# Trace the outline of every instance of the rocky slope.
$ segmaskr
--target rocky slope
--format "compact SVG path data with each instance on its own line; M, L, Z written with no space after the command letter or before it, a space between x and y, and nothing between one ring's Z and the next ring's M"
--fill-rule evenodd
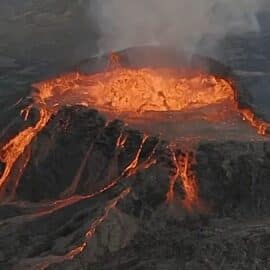
M170 143L153 136L147 137L139 131L131 129L118 120L109 122L96 111L80 106L64 108L51 118L47 126L41 131L28 148L29 162L22 173L14 194L15 201L1 204L0 209L1 220L0 227L1 242L0 265L3 269L237 269L269 269L270 220L268 215L270 204L269 181L270 141L238 142L201 142L194 152L194 163L191 168L195 175L198 188L198 199L204 207L186 207L184 201L188 195L183 182L179 181L173 188L173 200L167 200L172 178L178 169L174 162L173 153L180 156L186 154L179 144L172 153ZM11 192L11 186L5 192Z

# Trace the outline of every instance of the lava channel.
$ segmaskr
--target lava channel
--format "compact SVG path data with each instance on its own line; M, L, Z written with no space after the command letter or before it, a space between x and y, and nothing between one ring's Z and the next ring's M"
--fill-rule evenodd
M56 111L64 105L80 104L97 109L113 119L118 118L135 127L148 133L156 133L161 134L169 140L183 140L187 138L210 139L218 139L222 138L233 139L245 136L249 139L257 135L248 127L253 127L258 134L265 135L269 130L269 124L257 118L251 108L242 106L238 100L238 91L232 82L227 79L194 70L187 70L180 68L161 67L157 68L150 67L140 68L122 67L119 57L113 54L105 71L93 74L85 74L77 72L65 74L56 78L38 83L33 85L36 91L32 94L37 107L41 104L49 111ZM250 124L245 124L243 119Z
M109 61L108 69L102 72L93 74L86 74L75 72L62 75L56 78L40 82L33 85L34 90L32 94L33 102L31 106L39 110L40 114L39 120L33 127L29 127L22 131L4 145L0 152L0 160L4 165L4 169L0 178L0 192L9 179L14 165L27 147L48 122L52 114L56 113L61 107L68 105L82 104L91 108L95 108L113 118L120 118L130 124L143 130L146 134L155 133L160 133L168 139L191 141L211 138L215 132L222 137L226 136L223 127L232 126L237 128L244 118L250 125L243 124L235 137L245 136L247 127L251 126L261 135L265 135L269 130L269 125L256 117L253 111L249 108L241 109L237 99L236 90L231 82L223 78L217 77L210 74L167 67L161 68L136 68L122 67L118 55L113 55ZM178 165L185 190L192 190L193 184L187 184L189 178L185 169ZM30 110L26 109L21 113L27 118ZM136 167L136 161L128 168L128 172ZM186 133L182 131L187 127L192 128ZM244 125L246 129L242 129Z

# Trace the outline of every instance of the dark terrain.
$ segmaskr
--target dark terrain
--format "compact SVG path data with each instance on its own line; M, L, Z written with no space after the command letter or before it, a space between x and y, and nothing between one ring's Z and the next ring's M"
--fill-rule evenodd
M38 135L22 155L21 160L29 156L29 161L21 176L16 192L16 201L0 204L0 269L116 269L156 269L160 270L197 269L270 269L270 140L202 142L196 146L194 169L198 183L199 196L206 206L202 209L186 210L182 204L185 194L181 185L176 185L174 202L166 203L166 195L169 188L170 178L176 171L168 141L152 134L144 140L143 132L126 126L119 120L109 122L97 111L80 106L62 108ZM3 0L0 9L0 121L1 143L7 139L7 128L13 120L13 133L36 121L37 115L34 110L29 120L25 122L20 118L20 110L24 104L13 106L22 97L29 95L33 83L72 69L79 62L96 54L98 35L89 17L85 16L85 0L55 0L33 1ZM198 51L216 59L232 68L237 75L240 82L253 98L255 109L266 118L270 120L270 12L266 11L259 16L262 31L256 34L250 33L243 36L228 37L220 43L217 50L210 52L203 40ZM118 147L117 142L122 133L126 136L125 147ZM11 193L15 178L4 192ZM181 155L185 154L180 145L175 151ZM138 161L135 167L130 166L138 154ZM20 160L14 167L20 168ZM1 190L0 199L4 196Z

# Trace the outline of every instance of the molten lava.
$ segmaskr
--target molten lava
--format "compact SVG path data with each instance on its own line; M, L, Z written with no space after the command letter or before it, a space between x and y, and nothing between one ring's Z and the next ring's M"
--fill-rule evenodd
M35 90L32 95L34 101L32 105L23 110L21 114L26 121L33 106L38 109L40 113L39 121L33 127L29 127L22 131L4 145L0 152L0 160L4 165L4 169L0 178L0 192L6 183L15 163L38 133L46 125L52 114L57 112L64 105L82 104L86 106L95 108L110 115L117 116L122 113L132 113L134 117L143 118L143 113L151 111L162 113L169 112L187 113L194 112L207 108L210 113L197 116L209 122L217 122L221 119L225 120L237 115L247 120L259 133L264 135L269 127L265 122L258 120L250 109L239 109L235 92L231 83L224 79L211 75L188 71L182 69L160 68L127 68L121 67L119 57L113 53L108 69L101 73L91 74L70 73L34 85ZM178 172L172 179L172 183L176 182L177 177L181 176L182 182L187 195L188 204L195 200L196 192L194 176L189 176L187 170L187 164L179 166L176 156L175 161ZM134 160L123 174L131 174L137 169L140 150ZM79 168L78 176L74 181L72 186L61 195L65 197L69 196L76 187L81 172ZM118 147L124 147L126 137L120 137L117 143ZM156 161L148 160L148 165L150 166ZM172 189L168 194L168 198L172 196ZM86 161L91 149L85 156ZM145 136L142 146L147 137Z
M184 200L183 203L184 205L187 209L191 210L195 208L199 209L201 206L199 201L198 190L198 186L196 181L196 177L194 171L192 170L192 166L194 162L193 158L191 153L187 152L186 152L184 156L179 160L178 165L180 173L181 178L181 182L186 195Z
M210 122L229 121L236 117L247 120L251 126L255 128L259 134L265 135L270 126L262 120L257 119L255 115L250 108L242 108L238 103L236 90L228 80L204 73L180 69L164 68L127 68L121 67L119 57L113 53L110 59L110 64L105 72L93 74L68 73L57 78L38 83L33 86L36 90L33 96L36 104L39 108L41 105L49 111L57 111L61 106L66 105L81 104L86 106L93 107L112 116L120 116L124 119L124 114L128 114L135 118L139 119L146 118L143 114L145 112L177 112L183 115L188 114L189 119L192 112L197 118Z
M44 270L48 268L49 265L59 263L64 261L73 259L74 257L83 252L83 250L87 247L88 243L95 235L95 233L98 227L102 224L109 214L116 206L119 202L119 201L124 199L131 192L131 188L127 188L121 192L118 196L110 201L109 201L107 205L103 211L102 215L97 217L91 224L90 222L89 228L85 234L83 243L77 246L70 250L67 254L60 256L49 256L46 258L47 260L45 263L43 262L36 265L35 268L36 269Z
M39 120L34 127L29 127L22 131L15 137L13 138L1 149L0 154L0 158L1 162L5 164L5 168L0 179L0 190L2 189L1 188L4 184L11 171L14 164L20 156L24 151L25 149L31 142L36 135L47 123L50 118L51 114L50 111L43 108L40 108L40 118ZM27 116L28 114L28 110L26 114Z
M171 202L174 198L175 194L174 193L175 186L178 182L182 187L185 194L184 200L182 202L185 208L190 211L195 210L204 210L203 202L200 200L198 192L198 187L197 183L196 176L192 168L192 166L195 162L193 155L190 151L186 150L184 153L177 155L171 147L172 159L175 170L174 174L171 176L170 180L169 189L167 193L167 202Z
M261 136L269 132L269 125L256 117L253 111L249 108L242 108L238 102L236 91L230 82L225 79L204 73L193 72L181 69L163 68L125 68L121 66L119 56L112 53L108 67L104 72L93 74L83 74L76 72L63 75L57 78L38 83L33 85L35 90L32 94L33 103L21 111L21 117L27 122L33 108L39 110L39 119L33 126L29 126L5 143L0 152L0 160L3 165L2 173L0 177L0 201L14 199L20 178L30 159L29 145L37 135L47 124L53 114L57 113L62 106L69 105L82 104L90 108L95 108L113 118L121 116L124 120L125 115L132 115L133 118L151 122L169 112L178 117L179 123L172 119L173 123L181 129L189 119L195 127L198 119L209 123L232 122L235 118L247 121ZM76 193L85 168L93 151L93 141L84 154L79 167L69 186L61 192L57 201L46 202L39 207L37 212L26 217L30 220L50 214L79 201L89 199L114 187L124 179L137 174L149 168L160 161L157 155L159 145L163 143L159 140L145 157L144 148L151 136L144 134L130 159L114 178L109 174L107 183L91 193L80 195ZM180 185L184 193L182 204L189 211L205 210L204 204L199 195L199 188L193 166L195 162L195 154L197 140L189 138L185 142L182 138L178 141L173 141L169 148L170 156L174 170L170 178L167 194L163 193L167 198L167 202L173 201L175 197L175 185ZM45 269L51 264L70 260L85 250L93 237L97 229L104 221L117 204L131 193L133 189L128 187L110 201L99 215L85 229L82 242L74 245L66 254L57 256L47 256L38 260L37 269ZM109 168L117 166L117 161L121 153L128 143L128 135L123 131L116 140L114 156L108 166ZM20 164L19 173L13 173L14 168ZM200 140L201 133L197 136ZM25 158L20 158L26 153ZM179 147L182 151L179 155Z
M35 97L36 101L43 103L52 109L60 105L82 103L89 106L95 107L103 111L116 112L177 111L188 110L203 107L208 105L234 101L234 92L231 86L226 80L217 78L206 74L196 74L186 77L182 72L168 69L149 69L151 68L137 69L117 68L117 69L93 75L84 75L76 73L68 74L57 79L33 85L39 90Z

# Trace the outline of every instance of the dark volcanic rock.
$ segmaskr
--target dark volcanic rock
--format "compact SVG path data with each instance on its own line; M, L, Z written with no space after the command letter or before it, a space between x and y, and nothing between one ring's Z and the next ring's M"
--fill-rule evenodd
M261 142L232 142L204 144L198 147L196 171L200 194L211 208L212 214L200 216L196 213L184 214L180 204L166 206L162 202L168 187L168 174L176 172L166 143L151 136L145 143L140 156L140 162L145 161L158 141L160 146L155 155L158 159L158 165L119 182L117 186L92 198L68 204L58 209L59 203L54 201L45 204L21 202L0 205L0 269L7 270L11 269L18 270L41 269L37 265L42 261L51 265L47 269L143 270L216 269L226 270L241 269L270 269L269 250L270 243L269 192L270 144ZM35 117L24 122L19 111L26 106L9 107L17 102L18 98L27 94L30 83L49 77L56 73L66 71L71 64L94 53L98 39L92 19L88 20L83 15L89 11L89 0L48 0L40 1L2 0L0 9L1 55L9 60L0 63L1 114L0 118L1 146L21 130L32 125ZM246 35L226 35L226 39L221 39L215 51L208 42L217 39L207 35L203 38L207 54L213 56L214 51L218 52L215 57L232 66L247 89L238 87L239 99L242 106L254 106L257 116L263 105L269 117L270 83L270 61L269 8L259 14L260 33L251 31ZM24 160L29 151L32 155L24 180L22 191L18 197L28 200L36 200L69 196L72 192L61 193L73 180L78 168L73 167L71 154L75 151L74 162L81 165L87 153L86 149L89 143L83 135L81 140L67 140L63 134L52 141L45 136L37 138L20 159ZM103 139L103 143L95 145L95 153L101 152L96 160L90 155L86 168L87 181L81 178L76 193L84 193L110 182L108 168L116 166L110 176L118 175L132 159L142 138L141 132L125 130L125 134L130 134L125 146L128 150L115 153L115 141L110 145L110 139ZM102 215L107 204L129 185L133 191L117 205L97 228L92 240L88 241L89 249L69 260L53 263L53 258L59 258L83 242L83 235ZM231 76L231 71L214 61L206 61L195 56L195 63L215 74ZM84 72L102 71L107 64L107 57L103 62L97 57L90 67L88 60L79 68ZM151 49L139 59L135 51L126 62L132 60L141 66L153 49ZM56 146L66 140L78 144L80 151L67 144L61 148ZM118 155L118 167L105 158L106 152L111 156ZM119 134L122 126L110 133L101 128L102 136ZM171 55L169 65L183 60ZM42 162L35 166L35 159L39 160L38 156L47 156ZM153 52L155 62L160 61L160 53ZM61 166L51 164L56 155ZM46 133L56 136L60 130L50 133L48 127ZM36 142L47 144L39 152L36 147L43 147ZM52 186L55 182L59 185L55 192ZM258 105L253 105L250 92ZM54 174L67 178L58 180ZM104 160L105 173L100 169ZM0 174L6 165L0 164ZM43 172L49 175L48 184ZM31 174L40 177L32 180ZM93 129L97 125L93 119ZM31 191L32 184L35 190Z
M173 202L166 201L170 183L178 168L173 160L173 154L185 156L180 144L172 149L169 143L155 136L148 137L140 132L129 128L118 120L107 122L98 112L82 106L62 108L49 122L28 147L30 159L20 179L16 194L23 202L16 201L0 206L1 221L0 226L0 268L27 270L44 268L53 269L200 269L231 269L235 266L245 269L268 269L269 261L267 257L270 235L268 214L270 209L269 190L270 141L236 142L216 142L200 143L194 151L197 164L192 167L195 173L200 198L208 207L202 211L195 209L185 209L182 202L186 195L179 175Z
M159 141L159 139L154 137L149 137L145 139L141 132L125 127L123 122L116 120L105 124L105 120L95 111L89 110L84 107L79 106L61 109L49 122L47 126L37 136L30 146L31 157L20 180L17 190L17 198L32 201L40 201L49 199L66 197L75 194L91 194L103 189L115 181L118 181L130 175L130 167L134 166L135 171L131 174L137 174L136 168L138 168L138 174L145 170L144 164L153 160L157 160L157 167L161 167L166 170L170 169L171 163L171 153L166 150L167 143ZM165 179L163 185L162 194L158 201L164 201L164 195L168 189L169 177L168 173L164 173ZM151 190L159 193L154 180L152 184ZM157 170L153 169L155 175ZM149 178L144 176L145 179Z
M228 142L226 143L215 143L201 144L198 149L197 156L197 163L196 170L199 184L200 196L206 199L220 215L232 215L240 212L245 215L266 214L270 212L270 184L269 180L270 170L270 161L268 151L270 144L269 142Z
M178 141L170 142L129 127L119 120L108 121L97 111L79 105L63 108L53 115L46 126L41 130L16 161L0 195L6 202L0 205L0 268L25 270L40 269L188 269L268 269L270 263L267 257L270 235L269 223L270 197L269 179L270 173L270 142L267 138L263 140L241 141L198 142L196 146ZM229 69L215 61L197 56L191 59L184 54L172 50L149 47L129 48L119 53L123 66L136 67L147 66L151 61L151 66L184 66L188 69L199 69L224 78L231 77L233 73ZM3 144L21 130L34 125L40 116L36 108L31 108L13 121L3 133L1 140ZM93 73L103 69L107 63L107 55L83 62L78 71ZM239 106L252 107L252 98L240 87L236 93L239 100ZM4 169L6 164L1 164L0 173ZM29 113L27 121L22 120Z
M49 123L33 142L31 146L31 158L21 178L17 191L18 198L35 201L59 197L60 193L71 184L72 180L75 178L84 157L105 124L105 120L95 111L80 107L72 107L60 111L57 115L53 116Z
M0 147L2 147L20 132L25 129L29 127L33 127L37 122L39 119L39 111L34 107L29 107L32 104L32 100L30 99L23 99L16 107L16 104L11 105L11 107L3 113L5 118L4 121L0 118L0 129L1 127L0 134ZM29 111L28 116L25 120L26 113L28 106L29 108Z

